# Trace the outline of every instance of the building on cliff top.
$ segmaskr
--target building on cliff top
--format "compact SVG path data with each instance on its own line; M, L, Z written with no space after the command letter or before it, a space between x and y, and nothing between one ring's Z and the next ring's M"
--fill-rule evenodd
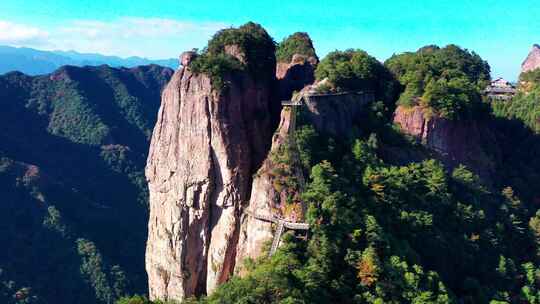
M502 78L497 78L490 83L486 88L484 92L490 100L509 100L515 95L517 91L515 85L506 80Z

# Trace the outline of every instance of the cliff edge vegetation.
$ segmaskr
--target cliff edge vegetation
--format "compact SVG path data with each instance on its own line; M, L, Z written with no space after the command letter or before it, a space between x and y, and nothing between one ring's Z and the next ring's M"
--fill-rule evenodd
M274 256L261 258L245 264L247 271L243 276L235 276L219 287L210 296L185 301L185 303L472 303L514 303L539 301L540 295L536 281L540 272L538 265L540 214L527 202L522 201L511 187L489 190L479 177L462 165L449 172L440 162L428 159L400 165L385 156L384 150L391 147L405 151L419 149L394 132L390 122L381 122L377 107L373 107L366 115L358 135L348 140L318 132L308 123L299 126L295 136L304 169L310 172L306 187L300 197L307 206L306 220L311 226L307 240L298 239L291 232L284 236L283 244Z
M306 57L307 58L312 57L317 58L317 56L311 39L307 33L303 32L297 32L285 38L277 45L276 52L276 58L278 62L283 62L288 63L292 60L294 55L298 54Z
M271 258L263 254L235 264L235 273L206 289L206 293L196 290L181 294L185 303L516 303L540 301L540 286L536 283L540 277L540 214L533 198L539 194L537 190L524 188L511 166L522 166L504 146L507 134L497 134L499 123L505 125L509 121L491 116L482 103L481 90L489 77L489 65L476 54L452 45L444 48L429 46L416 52L393 56L384 65L362 50L334 51L321 61L316 72L318 82L305 88L300 94L313 90L323 94L363 90L373 92L376 98L372 102L362 103L363 111L357 111L349 126L352 132L329 132L323 127L337 125L335 121L314 122L321 120L343 120L341 115L325 115L315 104L308 101L295 113L294 120L282 121L282 125L295 122L285 141L274 141L278 152L280 143L285 149L298 153L297 163L305 179L301 188L296 181L279 182L278 191L286 195L291 191L305 210L302 217L310 226L307 236L290 231L284 234L281 245ZM403 108L418 107L441 119L434 120L433 146L413 140L394 125L394 119L386 114L397 105ZM466 155L486 150L494 156L495 182L489 183L463 163ZM244 201L213 209L221 221L231 206L239 210L228 222L248 217L242 207L261 207L250 212L273 211L263 203L266 193L251 193ZM486 146L479 150L466 144L460 153L450 155L455 163L451 166L438 160L454 148L447 137L464 138L469 130L467 126L473 126L476 135L487 140L473 144ZM332 111L343 114L349 105L357 101L349 94L332 94ZM271 224L243 225L241 231L260 233L270 242L272 233ZM227 238L232 228L211 231L211 241ZM192 197L213 197L200 191L185 196L189 212ZM272 179L264 180L258 172L254 179L271 186ZM223 143L234 137L234 133L221 133ZM522 179L535 181L534 175L524 171ZM219 263L208 263L208 270L222 269ZM178 198L170 197L171 206L177 206ZM198 153L180 156L178 163L185 163L184 158ZM216 115L216 125L227 120ZM267 169L281 170L280 163ZM293 113L290 108L284 108L282 114ZM228 159L229 155L219 153L218 158ZM164 178L170 177L170 170L164 170ZM520 149L526 145L513 145L512 149ZM472 125L466 125L464 120L476 122ZM239 245L229 241L228 248ZM178 246L181 251L194 248ZM291 162L286 156L279 161ZM202 206L198 200L191 206ZM234 163L221 160L217 164ZM227 100L215 100L220 105ZM157 205L163 208L160 200L156 200ZM530 140L540 142L533 135Z
M481 94L490 79L490 68L487 62L475 53L454 45L449 45L443 48L433 45L422 48L415 52L408 52L393 56L384 63L394 74L404 87L404 91L401 95L397 103L407 107L419 105L430 110L432 114L445 118L455 120L471 118L482 108L482 99Z
M209 75L213 82L214 87L221 89L225 84L223 78L224 74L228 72L247 70L255 78L267 75L266 71L274 71L276 62L275 57L275 42L260 25L252 22L249 22L237 28L229 28L218 31L209 41L207 46L195 59L190 65L190 69L195 73L204 73Z
M395 97L400 91L399 84L389 70L375 58L371 56L365 51L358 49L351 49L343 51L333 51L322 59L315 72L316 79L320 82L327 78L326 83L319 85L318 90L320 93L343 92L354 92L361 91L374 94L376 100L384 101L386 105L393 107Z

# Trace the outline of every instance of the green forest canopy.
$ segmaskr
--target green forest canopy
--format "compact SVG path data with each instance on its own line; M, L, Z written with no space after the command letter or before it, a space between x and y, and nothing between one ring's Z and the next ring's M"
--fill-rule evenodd
M364 121L364 135L350 141L333 138L317 133L309 123L298 128L295 141L310 178L302 197L308 208L307 220L312 228L308 243L300 242L291 237L272 259L264 258L252 265L247 276L233 279L219 288L213 295L199 301L203 303L348 303L489 303L516 303L520 302L538 303L540 295L536 281L540 278L538 264L540 215L526 208L510 187L491 192L479 178L462 165L449 172L439 162L431 160L403 165L391 165L379 156L379 147L401 145L401 149L407 149L408 144L399 144L385 136L391 126L378 123L374 118Z
M398 104L408 107L418 105L429 108L436 114L446 118L452 119L471 118L481 105L481 92L486 86L490 78L490 68L487 62L475 53L454 45L449 45L443 48L432 45L421 48L415 52L409 52L393 56L384 63L394 74L404 87L404 91L398 100Z
M392 104L396 95L399 91L398 84L388 69L375 58L371 56L365 51L357 49L350 49L345 51L334 51L328 54L318 65L315 74L317 80L320 81L327 78L330 83L326 90L329 91L358 91L373 92L377 100L381 100L388 104Z
M293 55L298 54L303 55L307 57L317 57L312 41L308 34L304 32L297 32L283 39L283 41L279 43L276 49L276 58L278 62L284 62L289 63L292 59Z
M223 77L227 72L246 70L256 79L267 79L274 75L275 67L275 43L273 39L261 25L251 22L249 22L237 28L229 28L218 31L209 41L207 46L202 52L190 65L191 70L196 73L206 73L210 76L214 83L214 88L223 88ZM242 62L233 56L225 52L226 46L236 46L245 57L245 62Z
M145 226L147 221L148 197L144 168L150 137L159 107L161 90L174 72L170 69L152 65L129 69L104 67L64 67L49 75L29 76L14 71L0 77L0 177L0 303L13 304L31 303L80 304L111 303L120 296L145 291L147 284L144 268L144 248L147 236Z

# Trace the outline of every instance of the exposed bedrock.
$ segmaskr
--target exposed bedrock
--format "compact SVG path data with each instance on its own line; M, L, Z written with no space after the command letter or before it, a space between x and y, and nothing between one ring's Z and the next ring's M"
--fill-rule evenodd
M222 91L213 88L211 79L205 74L194 74L187 66L176 72L164 92L157 122L154 130L147 163L146 174L149 183L150 201L149 233L146 256L146 266L149 278L149 290L151 299L181 299L188 296L210 292L218 285L229 278L235 266L236 245L238 241L241 209L248 202L253 174L266 155L270 146L272 130L270 112L271 94L270 89L273 85L270 81L256 82L247 72L224 76L229 88Z
M403 133L411 135L428 148L437 152L438 158L447 166L452 168L460 164L466 165L488 182L492 181L496 169L497 163L501 158L500 153L497 147L497 138L487 122L477 121L454 121L435 116L427 117L425 109L419 106L408 108L398 106L395 112L394 119L394 123L400 126Z
M212 78L203 73L194 73L189 67L197 55L188 51L181 58L183 68L177 70L163 93L161 106L153 133L146 170L150 196L149 232L146 255L146 266L149 279L149 292L152 299L171 299L180 300L190 296L210 293L220 284L228 280L235 271L240 272L245 258L256 258L262 254L264 244L272 239L275 227L271 224L248 216L244 211L248 209L259 214L282 214L285 198L283 192L275 189L272 155L291 139L290 135L294 130L296 116L290 106L281 109L279 118L273 116L280 107L279 99L274 94L276 86L275 70L270 71L268 77L254 77L247 71L224 74L224 82L228 85L223 90L214 88ZM350 131L357 115L367 101L364 97L353 94L336 95L327 97L310 95L311 86L301 89L313 80L313 65L306 59L301 65L311 66L296 85L302 92L297 96L305 99L303 114L319 131L334 134L345 134ZM302 210L288 214L291 221L302 220ZM226 52L242 60L238 48L228 47ZM288 70L298 68L296 63L290 65L283 75L290 75ZM293 173L299 171L292 162Z

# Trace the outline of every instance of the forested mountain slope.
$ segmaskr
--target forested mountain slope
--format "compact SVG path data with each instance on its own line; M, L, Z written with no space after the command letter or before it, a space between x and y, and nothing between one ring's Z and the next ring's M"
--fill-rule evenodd
M160 102L160 93L172 74L172 69L155 66L145 66L129 69L120 69L104 66L83 68L66 66L49 75L33 77L18 73L10 73L0 77L0 248L0 303L13 303L18 299L35 303L111 303L115 297L131 292L144 292L147 283L143 263L147 220L147 192L143 174L148 142Z

